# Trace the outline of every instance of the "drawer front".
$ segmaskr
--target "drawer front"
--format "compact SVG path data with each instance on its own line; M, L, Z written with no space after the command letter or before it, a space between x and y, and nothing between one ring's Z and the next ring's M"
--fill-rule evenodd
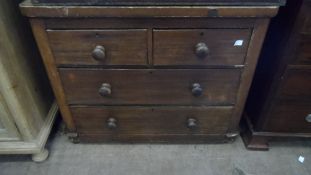
M283 132L304 133L311 133L311 104L305 103L289 103L285 101L283 101L279 103L272 107L271 111L268 117L267 116L268 120L265 126L264 126L266 131L279 132Z
M86 65L142 65L147 64L147 30L141 29L135 30L49 30L47 31L51 47L57 64Z
M244 59L246 54L251 33L251 29L204 29L200 30L153 30L154 39L153 63L156 65L240 65L244 64Z
M280 90L280 99L294 101L311 103L311 69L287 69L284 78L283 82L284 81Z
M236 95L239 84L240 73L240 69L197 69L175 70L171 69L153 70L147 70L137 69L125 70L117 69L113 70L99 69L59 69L60 73L69 104L165 104L188 105L230 105L235 103Z
M201 135L204 134L222 134L226 133L232 112L232 107L135 107L113 106L107 107L73 107L71 108L74 120L76 124L79 134L102 135L146 135L144 136L153 135L171 135L176 134L180 135L195 134Z

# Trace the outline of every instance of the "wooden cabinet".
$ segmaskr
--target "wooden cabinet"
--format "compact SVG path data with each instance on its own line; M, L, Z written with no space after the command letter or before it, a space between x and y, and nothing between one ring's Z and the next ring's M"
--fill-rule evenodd
M36 1L32 3L26 0L21 6L22 12L29 18L63 116L68 128L72 132L71 137L73 141L96 142L104 141L129 142L188 142L228 141L238 135L238 125L262 43L270 18L275 15L281 2L276 0L268 2L252 1L258 6L248 6L242 3L225 1L217 6L211 1L205 1L206 5L200 6L175 6L183 2L176 2L174 6L160 6L156 2L150 6L143 6L139 3L134 6L101 6L104 2L99 0L96 6L83 6L83 1L76 1L80 5L72 6L72 1L65 2L49 1Z
M0 154L33 154L33 161L42 161L46 159L48 155L48 151L44 147L50 132L53 122L58 110L56 103L54 103L52 92L38 53L37 52L31 33L30 28L19 13L18 4L13 3L16 1L1 1L0 4L0 89Z
M268 141L276 137L311 137L311 59L310 55L311 43L311 32L310 28L311 24L311 1L305 0L289 0L287 5L281 8L279 15L272 21L255 76L246 107L245 117L247 125L247 130L244 135L244 140L248 148L253 149L268 149Z

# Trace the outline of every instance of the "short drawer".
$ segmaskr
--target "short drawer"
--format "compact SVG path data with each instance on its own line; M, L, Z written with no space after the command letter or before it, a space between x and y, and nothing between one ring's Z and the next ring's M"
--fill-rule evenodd
M147 64L147 30L141 29L131 30L47 30L49 41L57 64L84 65L142 65Z
M271 107L271 111L269 114L268 119L265 125L264 124L264 128L266 131L277 132L283 132L304 133L311 133L311 103L301 103L297 102L293 103L286 101L280 101Z
M240 65L244 64L244 60L246 55L251 33L251 29L196 29L190 30L154 30L153 33L154 38L153 43L153 63L156 65Z
M63 68L59 70L67 98L68 104L166 104L189 105L231 105L235 103L236 96L240 78L240 69L161 69L157 70L135 69L70 69Z
M210 135L223 134L227 132L230 119L232 112L232 107L143 107L107 106L105 107L71 107L72 114L79 134L100 135L110 135L114 136L123 135L141 135L147 138L153 135L187 135L191 134L206 135Z

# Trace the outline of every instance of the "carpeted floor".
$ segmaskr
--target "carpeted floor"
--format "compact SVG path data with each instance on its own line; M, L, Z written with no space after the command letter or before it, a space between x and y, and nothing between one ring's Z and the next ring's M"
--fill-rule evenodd
M66 139L59 131L50 138L48 145L50 152L50 156L47 161L38 164L32 162L30 156L0 156L0 175L124 175L209 175L311 175L311 141L294 141L288 142L284 141L276 142L272 142L270 151L266 152L256 151L247 151L244 146L240 138L231 144L170 145L148 144L73 144ZM299 163L298 158L300 155L305 157L304 163Z

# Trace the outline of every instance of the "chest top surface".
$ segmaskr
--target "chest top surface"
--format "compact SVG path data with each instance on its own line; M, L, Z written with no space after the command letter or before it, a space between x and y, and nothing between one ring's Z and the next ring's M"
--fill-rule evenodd
M285 4L285 0L165 0L105 0L68 0L64 1L58 0L26 0L20 4L21 10L24 15L30 17L39 17L46 18L55 17L66 18L97 17L272 17L276 15L279 7Z

